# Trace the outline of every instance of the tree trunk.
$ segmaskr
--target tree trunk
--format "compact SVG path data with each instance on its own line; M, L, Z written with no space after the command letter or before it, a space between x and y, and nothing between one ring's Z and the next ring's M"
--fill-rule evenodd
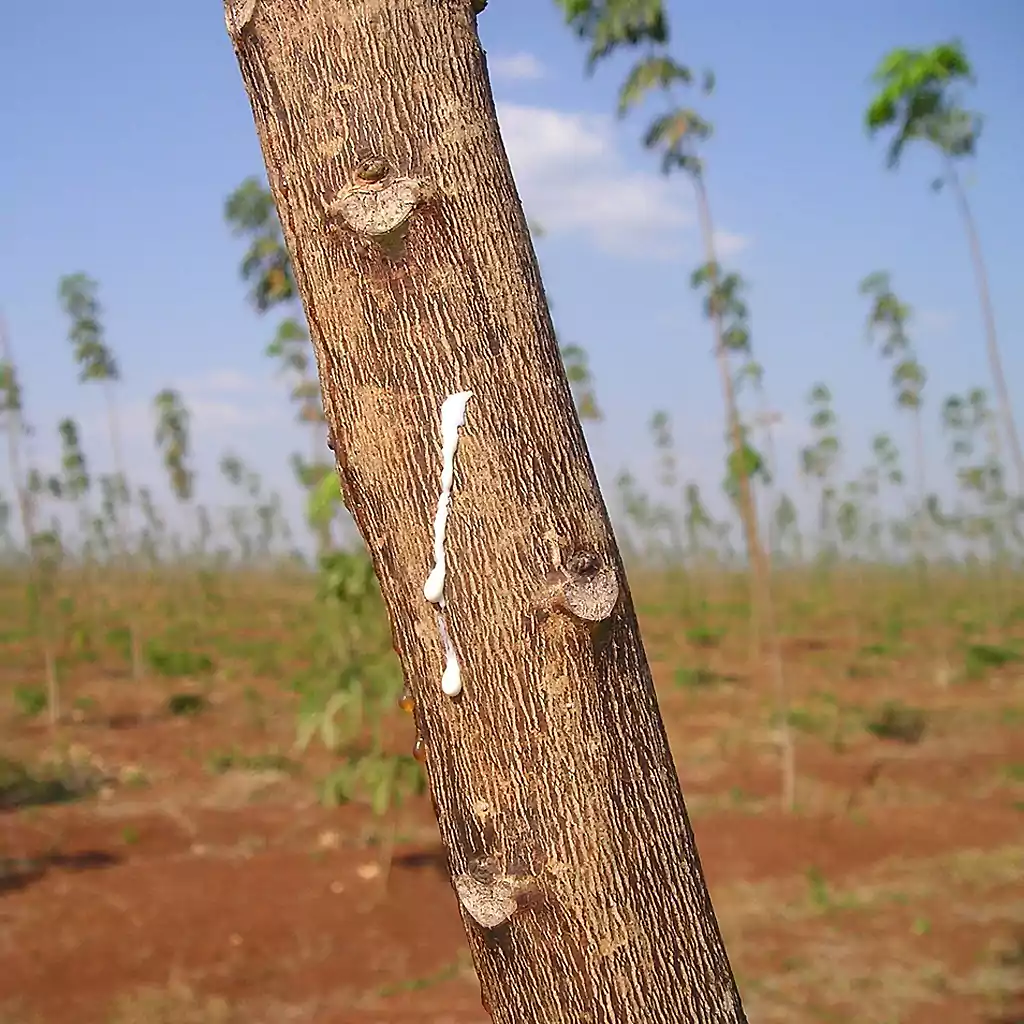
M8 457L11 481L14 486L28 555L29 588L33 595L29 602L29 607L35 609L43 652L47 694L48 725L54 729L59 725L61 716L60 689L56 658L55 616L45 599L45 583L38 556L33 497L29 492L26 478L22 475L21 442L25 429L20 399L12 393L9 397L13 404L3 406L4 415L0 419L0 429L6 430L8 441ZM0 315L0 368L7 366L16 380L16 370L6 320Z
M918 500L914 526L918 580L920 588L923 594L927 588L928 576L928 530L926 514L927 502L927 485L926 454L922 411L920 405L913 408L914 424L914 445L917 477L916 486Z
M106 379L103 383L115 471L116 487L114 505L116 542L118 547L116 565L121 574L120 587L129 636L130 659L132 678L137 680L142 678L144 671L143 649L139 622L140 618L139 609L142 595L136 578L134 561L130 543L131 534L130 507L131 499L125 465L113 382Z
M1024 454L1013 414L1013 408L1002 366L994 313L981 245L970 206L962 183L952 160L946 158L947 177L952 187L958 208L967 234L972 263L981 307L985 333L987 355L999 405L1003 428L1009 442L1015 469L1018 495L1024 491Z
M730 439L737 460L739 503L750 569L753 648L754 657L761 658L763 640L767 637L770 667L775 690L781 770L781 803L784 811L794 810L796 798L796 777L795 748L789 721L789 705L780 645L775 619L770 563L760 539L758 524L758 511L750 476L746 471L744 438L725 343L721 311L713 305L711 319L716 360L719 370ZM710 205L702 172L693 176L706 262L710 271L709 289L713 296L718 288L718 265Z
M374 561L426 751L431 793L487 1009L500 1024L740 1022L744 1017L701 870L620 558L561 363L526 222L498 131L472 0L226 0L226 14L314 343L322 393L346 500ZM448 579L436 608L425 599L443 460L450 462L453 422L442 454L439 408L447 396L469 389L446 537ZM440 687L447 656L461 667L462 692L452 699Z

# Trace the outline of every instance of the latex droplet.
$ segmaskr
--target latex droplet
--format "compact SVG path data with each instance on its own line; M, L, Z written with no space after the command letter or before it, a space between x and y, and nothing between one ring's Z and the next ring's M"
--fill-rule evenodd
M412 713L415 707L415 703L412 695L407 686L403 691L398 703L400 708L407 713Z
M427 746L422 736L417 734L413 750L413 755L414 759L421 763L425 763L427 756Z

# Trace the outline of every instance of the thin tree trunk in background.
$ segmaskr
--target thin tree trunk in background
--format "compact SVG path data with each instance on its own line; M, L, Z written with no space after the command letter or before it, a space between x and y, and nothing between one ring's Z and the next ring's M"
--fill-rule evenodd
M431 792L486 1006L499 1024L713 1024L732 1024L745 1019L705 885L620 558L562 365L529 234L502 145L471 0L226 0L226 14L316 351L323 398L346 499L374 561L426 751ZM443 612L465 686L455 700L440 691L445 658L436 608L425 599L442 466L440 407L447 395L472 390L460 438L445 546L448 560Z
M972 264L982 312L987 354L1000 411L1000 418L1014 464L1018 495L1024 493L1024 458L1012 408L1012 402L1003 371L994 313L982 249L972 211L964 188L952 159L946 158L947 175L967 234ZM1003 571L999 554L990 546L992 589L995 615L1002 621L1012 596L1012 582ZM993 430L993 445L997 462L1001 463L1002 445L998 430Z
M971 209L961 181L952 160L946 159L947 173L968 238L973 268L982 311L988 359L1000 407L1004 430L1008 438L1015 467L1018 494L1024 493L1024 454L1013 414L1012 403L1003 371L994 314L982 249Z
M29 581L34 592L43 652L47 697L48 722L52 729L59 724L61 715L60 690L56 659L56 642L53 625L54 617L44 603L44 581L38 558L33 504L23 472L21 457L21 441L24 431L24 422L19 408L8 408L5 413L10 475L17 497L21 521L29 557ZM5 317L0 316L0 365L6 364L15 373L15 365Z
M721 313L713 309L711 318L716 359L719 369L731 442L737 457L740 508L752 581L752 609L754 616L754 646L756 654L760 656L762 639L767 637L769 666L772 673L777 708L781 767L781 798L783 809L792 810L795 804L796 769L794 745L789 720L788 699L771 589L770 564L759 536L757 510L750 476L745 470L744 441L723 334ZM693 176L706 261L710 269L710 284L713 295L718 286L717 261L712 218L705 185L701 173Z
M917 475L916 486L918 497L918 506L914 525L915 543L917 548L918 578L922 592L927 587L928 565L926 504L927 498L926 454L922 414L919 406L913 410L914 420L914 436L915 458L917 465Z
M132 561L129 540L131 527L128 518L131 494L125 493L125 507L120 506L122 485L127 493L128 486L115 398L112 383L105 381L104 388L108 420L117 484L115 511L116 516L115 529L119 551L117 560L122 577L120 592L127 597L125 613L128 625L132 679L141 679L143 672L142 642L139 624L139 594Z
M767 577L767 564L758 534L757 513L752 484L742 459L744 440L736 403L735 390L724 342L721 315L712 307L711 322L713 331L716 362L718 366L723 393L729 436L733 451L739 461L737 466L740 513L752 581L751 594L753 650L757 656L761 654L762 615L764 610L762 606L763 585ZM693 179L697 196L697 203L706 262L710 272L709 285L713 296L719 285L713 225L706 189L701 174L696 174Z

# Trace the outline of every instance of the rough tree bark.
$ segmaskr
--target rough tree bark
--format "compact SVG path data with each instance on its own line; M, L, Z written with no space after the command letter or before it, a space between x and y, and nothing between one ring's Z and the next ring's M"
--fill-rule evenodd
M227 18L316 351L323 398L346 500L374 560L427 756L431 793L487 1010L499 1024L731 1024L745 1020L700 866L619 554L561 362L529 234L501 140L475 21L477 0L224 0ZM440 407L447 395L472 391L461 429L446 547L448 563L443 616L461 668L463 690L454 700L439 685L446 657L437 608L425 599L442 465Z

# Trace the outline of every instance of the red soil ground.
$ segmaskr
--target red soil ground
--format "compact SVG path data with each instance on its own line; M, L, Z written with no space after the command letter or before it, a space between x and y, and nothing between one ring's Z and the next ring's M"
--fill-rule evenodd
M398 813L396 847L390 868L373 842L374 822L361 807L325 808L315 798L316 755L297 779L275 772L209 771L211 752L287 747L294 735L294 710L280 691L265 687L272 724L258 728L244 718L239 683L222 686L212 710L188 720L159 714L167 684L132 685L95 675L75 682L74 692L93 696L105 720L67 725L55 739L41 723L8 718L2 753L33 764L49 749L99 766L115 780L90 800L0 813L0 1023L5 1024L223 1024L230 1021L335 1024L486 1024L460 921L428 804L421 799ZM778 779L760 683L742 679L705 692L684 691L659 667L664 711L706 873L752 1021L863 1021L872 1024L1014 1024L1024 1019L1024 823L1022 679L1010 673L950 689L926 677L901 679L901 698L930 712L928 733L914 746L873 738L845 707L865 708L888 684L840 678L823 703L821 666L809 663L794 669L795 703L828 720L797 731L800 809L791 815L776 809Z

